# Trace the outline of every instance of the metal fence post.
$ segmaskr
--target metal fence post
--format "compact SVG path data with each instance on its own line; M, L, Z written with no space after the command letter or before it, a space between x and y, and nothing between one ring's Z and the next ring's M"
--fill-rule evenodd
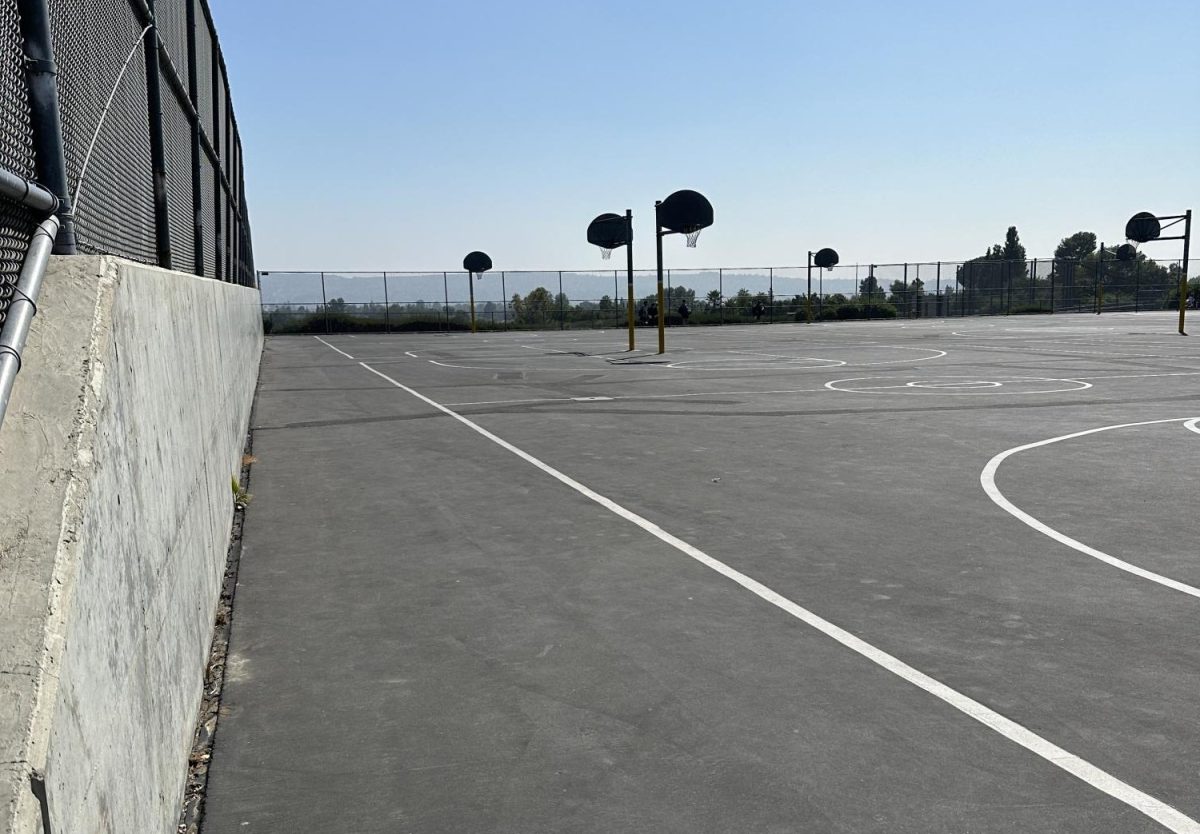
M663 311L664 321L667 321L673 304L672 297L671 269L666 270L667 290L666 303L665 308Z
M326 299L325 272L320 273L322 297L322 307L325 326L325 331L328 336L330 329L327 298Z
M1007 297L1004 301L1004 316L1012 316L1013 312L1013 264L1012 259L1004 260L1004 285L1008 291Z
M384 311L384 315L385 333L390 333L390 310L388 290L388 278L386 270L383 274Z
M443 308L446 333L450 331L449 322L449 311L448 288L448 280L447 273L443 271L444 295L444 306Z
M565 330L565 325L564 296L562 282L562 272L558 270L559 304L559 308L560 330Z
M618 329L620 325L619 310L619 294L618 271L614 269L613 273L614 285L614 294L612 298L613 302L612 304L614 316L614 327Z
M155 235L158 265L167 269L173 268L171 247L166 175L165 148L161 94L161 79L159 65L159 41L154 0L146 0L151 19L151 27L143 46L147 84L148 124L152 174L155 224Z
M26 64L26 81L37 179L58 197L60 225L53 250L53 254L72 255L77 253L77 247L66 165L50 17L47 0L17 0Z
M1140 312L1140 284L1141 260L1137 259L1135 266L1135 312Z
M198 83L195 0L185 0L186 12L187 68L187 80L189 97L194 113L191 126L191 169L194 248L194 273L201 276L205 275L204 253L202 175L201 156L202 152L200 136L202 131L198 103Z
M227 280L224 272L225 260L224 253L223 192L219 164L219 153L216 159L212 159L214 196L213 203L215 277L218 280ZM215 32L210 27L208 40L213 46L210 64L210 78L201 80L209 85L212 103L213 136L208 137L215 153L221 146L223 125L221 124L220 113L221 102L218 96L219 84L220 63L217 57ZM204 15L203 25L209 27L208 18Z
M503 321L504 329L508 330L508 299L506 291L506 275L504 271L501 271L502 293L502 301Z
M943 306L944 299L942 298L941 289L941 279L940 275L941 271L941 263L939 260L936 265L936 294L938 299L937 304L937 313L938 317L942 317L945 313Z
M769 286L768 297L770 313L769 318L770 323L774 322L775 303L773 289L773 268L769 268Z
M718 280L719 300L718 304L719 314L719 324L724 325L724 319L725 301L723 291L723 268L718 268Z

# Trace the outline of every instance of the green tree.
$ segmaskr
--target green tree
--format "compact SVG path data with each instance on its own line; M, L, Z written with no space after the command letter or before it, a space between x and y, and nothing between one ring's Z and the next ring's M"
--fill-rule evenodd
M681 302L686 301L690 307L694 307L696 291L681 285L670 287L670 306L677 308Z
M734 296L728 298L726 302L726 306L738 309L749 309L753 303L753 296L750 291L744 288L740 288Z
M512 299L512 306L515 318L520 322L528 324L544 324L558 310L554 304L554 298L550 291L543 287L538 287L533 290L523 299L518 295L514 295Z
M1003 259L1014 262L1018 261L1022 262L1026 261L1026 248L1020 243L1018 231L1015 226L1010 226L1007 231L1004 246L1003 244L1002 255Z
M1004 244L994 244L980 257L965 262L958 268L956 278L958 284L968 291L990 295L994 301L999 302L999 293L1014 286L1020 286L1027 278L1026 250L1020 242L1017 228L1011 225L1006 232Z
M867 277L861 280L859 287L859 295L865 300L869 301L884 294L878 280L874 274L874 267L872 267Z
M1055 260L1069 260L1078 261L1097 252L1097 235L1093 232L1080 231L1062 239L1056 248L1054 254Z
M1007 230L1003 253L1003 258L1006 263L1004 276L1010 288L1026 286L1028 277L1028 265L1026 249L1020 242L1016 226L1012 226Z
M720 307L722 298L720 290L715 289L708 292L706 298L708 306L711 311L715 311Z

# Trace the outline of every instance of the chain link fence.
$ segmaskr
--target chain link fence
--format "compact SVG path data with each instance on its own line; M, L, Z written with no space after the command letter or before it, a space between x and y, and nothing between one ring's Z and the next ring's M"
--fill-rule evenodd
M227 73L207 0L0 0L0 170L40 183L70 200L77 251L109 254L248 286L256 286L251 236L245 198L241 142L230 97ZM15 201L0 196L0 325L3 320L38 218ZM34 114L32 73L36 69L55 74L62 144L39 132ZM54 55L53 66L31 60L28 36L29 19L47 11ZM55 189L44 174L56 156L66 171L65 188Z
M667 270L663 278L666 320L671 326L785 322L1039 314L1046 313L1175 310L1178 305L1181 261L1156 261L1143 257L1124 263L1107 254L1103 260L1094 255L1080 260L970 261L848 265L810 272L804 267L782 267ZM268 334L466 330L470 328L469 277L465 272L313 272L260 272L264 326ZM474 294L477 325L487 329L625 328L630 301L625 270L607 271L493 271L475 280ZM656 271L635 270L632 302L637 323L650 327L657 323ZM1191 278L1192 305L1200 303L1200 278Z

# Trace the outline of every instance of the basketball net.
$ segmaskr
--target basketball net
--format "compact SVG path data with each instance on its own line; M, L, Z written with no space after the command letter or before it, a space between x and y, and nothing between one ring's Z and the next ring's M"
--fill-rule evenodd
M695 231L686 233L686 245L690 248L696 248L698 238L702 230L697 230Z
M601 247L601 254L603 260L610 260L613 250L614 249L609 248Z

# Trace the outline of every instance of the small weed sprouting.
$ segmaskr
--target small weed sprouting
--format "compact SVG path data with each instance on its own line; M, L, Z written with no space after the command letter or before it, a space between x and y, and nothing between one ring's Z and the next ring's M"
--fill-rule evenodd
M234 501L236 506L243 509L252 501L253 495L247 492L240 484L236 475L231 476L231 489L234 496Z

